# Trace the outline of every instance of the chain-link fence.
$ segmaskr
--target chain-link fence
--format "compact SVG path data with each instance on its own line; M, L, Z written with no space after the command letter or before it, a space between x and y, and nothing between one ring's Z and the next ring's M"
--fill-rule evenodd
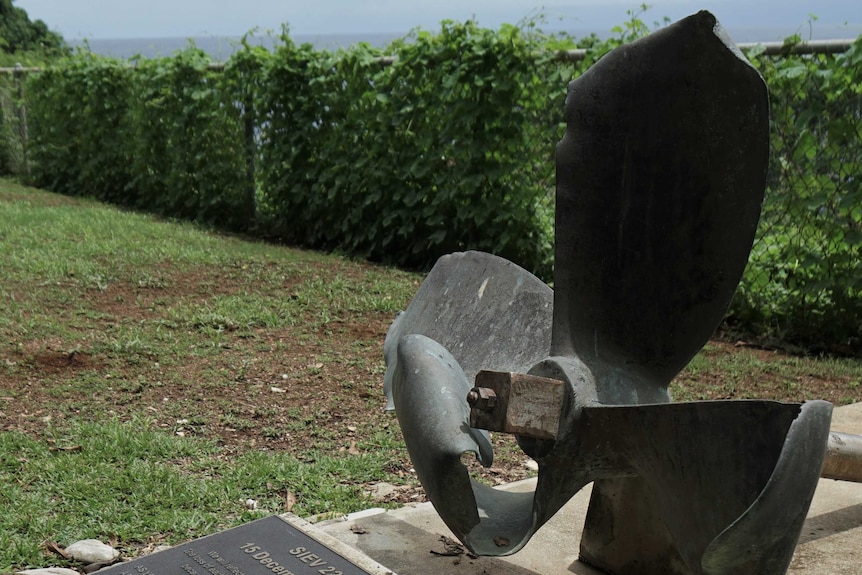
M761 58L757 61L769 85L771 102L771 152L768 183L761 221L747 270L732 310L732 320L749 332L817 350L857 354L862 348L862 263L859 256L862 245L862 42L856 41L844 54Z
M761 222L748 267L728 316L728 326L745 334L799 344L809 349L858 354L862 351L862 186L862 37L854 42L825 42L811 45L743 47L765 78L770 91L772 111L770 171ZM0 77L0 171L7 174L25 175L28 169L26 112L22 99L26 85L19 70L17 74L10 70ZM558 79L548 86L547 101L561 105L562 84ZM552 182L543 180L535 189L552 189ZM586 55L571 53L564 60L581 60ZM536 161L552 161L549 156Z

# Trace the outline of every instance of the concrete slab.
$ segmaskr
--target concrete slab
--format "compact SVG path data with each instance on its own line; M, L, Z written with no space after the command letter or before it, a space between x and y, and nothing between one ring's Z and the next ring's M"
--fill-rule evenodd
M578 494L540 530L522 550L510 557L473 559L465 555L445 555L446 547L443 538L455 539L429 503L320 523L314 527L362 552L399 575L603 575L577 560L581 528L584 522L590 491L588 487ZM819 484L789 572L795 575L862 575L862 484L822 479ZM862 435L862 403L836 408L833 419L832 430ZM533 489L534 479L502 487L511 490Z
M819 483L790 568L792 573L802 575L862 575L862 484L823 479ZM835 408L831 428L835 431L862 435L862 403Z

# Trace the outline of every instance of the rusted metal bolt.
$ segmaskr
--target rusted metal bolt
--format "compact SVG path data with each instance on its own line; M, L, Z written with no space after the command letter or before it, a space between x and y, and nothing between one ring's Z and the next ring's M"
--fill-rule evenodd
M475 387L467 394L467 401L471 408L487 411L492 411L495 407L497 403L497 395L493 389L482 387Z

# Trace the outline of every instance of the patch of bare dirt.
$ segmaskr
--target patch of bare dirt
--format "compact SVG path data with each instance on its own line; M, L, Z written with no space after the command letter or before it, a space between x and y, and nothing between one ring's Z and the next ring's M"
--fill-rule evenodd
M247 278L226 276L224 270L166 271L164 280L150 278L146 281L113 281L103 289L83 288L80 296L86 299L87 315L75 319L76 329L91 333L93 346L72 345L60 338L32 339L20 332L0 348L0 428L39 436L68 417L147 417L155 426L181 436L206 438L217 442L225 458L251 450L285 451L305 461L317 450L352 453L381 449L379 436L399 430L395 414L384 412L382 345L394 314L343 312L328 322L307 321L285 328L225 328L215 340L185 334L198 328L167 321L172 305L218 295L240 294L249 289ZM144 347L124 350L135 342L112 340L117 328L161 321L165 338L192 342L199 349L176 349L167 356ZM474 468L490 483L504 483L524 478L530 473L511 439L498 438L499 455L492 469ZM425 500L405 451L393 449L388 470L408 483L385 497L386 502L412 502ZM299 278L287 278L278 289L287 298ZM310 267L302 275L332 276L332 270ZM363 273L361 266L352 265L339 270L338 274ZM57 314L69 314L58 305Z
M33 355L31 360L33 365L33 369L40 371L46 374L54 374L69 371L88 369L98 369L100 363L88 353L79 353L75 351L68 352L49 350L45 350Z
M112 282L104 289L84 288L88 314L75 320L76 328L92 334L93 347L72 346L60 338L32 339L22 330L0 349L0 428L38 435L65 417L114 415L122 419L144 416L169 433L213 439L226 456L255 449L288 452L301 460L313 457L314 450L351 453L382 449L379 436L399 430L394 414L384 412L382 346L394 314L342 312L325 322L307 318L290 327L249 329L226 326L217 338L187 335L199 328L169 321L171 306L217 295L239 295L250 288L247 276L222 269L181 271L164 268L164 273ZM790 382L778 372L766 370L757 378L728 387L726 373L710 372L680 375L679 384L693 388L701 399L761 397L799 401L810 395L840 403L849 382L813 374ZM509 437L496 437L496 461L489 470L471 463L471 470L490 483L504 483L528 477L527 458ZM104 344L118 327L161 321L162 337L183 342L169 353L134 347L135 341L115 341L113 346ZM405 451L392 449L388 472L403 477L408 487L387 493L385 501L408 502L423 499ZM364 274L364 267L353 264L334 270L310 263L273 288L288 299L302 277ZM728 355L748 353L769 364L785 357L778 352L714 341L712 353ZM42 311L60 314L69 313L60 303L55 310Z

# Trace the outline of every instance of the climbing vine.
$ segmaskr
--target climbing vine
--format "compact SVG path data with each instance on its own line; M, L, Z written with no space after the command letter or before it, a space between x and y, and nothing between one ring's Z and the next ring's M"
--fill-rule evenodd
M26 89L30 129L29 151L34 183L63 193L88 195L124 205L250 232L317 249L336 250L396 265L427 269L441 254L474 248L499 254L548 279L552 276L554 148L563 131L563 107L567 83L610 49L650 31L636 13L607 40L542 34L534 21L490 31L473 22L444 22L436 33L418 30L383 50L361 44L346 50L328 51L293 43L286 29L272 52L245 42L222 68L192 46L170 58L124 62L85 53L70 56L31 76ZM862 39L842 55L766 57L756 49L748 54L769 84L772 106L772 150L767 198L751 261L731 310L728 324L743 331L851 352L862 347L862 257L862 147ZM585 60L566 63L558 52L577 46L587 49Z

